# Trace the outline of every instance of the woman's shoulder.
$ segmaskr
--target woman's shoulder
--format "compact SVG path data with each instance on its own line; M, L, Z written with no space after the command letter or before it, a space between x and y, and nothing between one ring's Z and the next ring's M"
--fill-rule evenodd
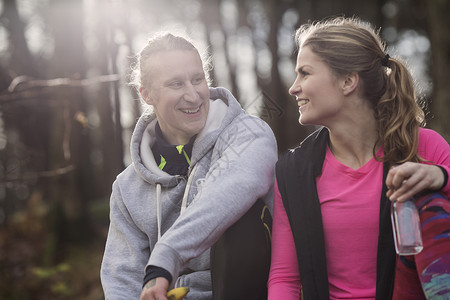
M447 160L450 156L450 147L447 141L437 132L431 129L419 128L419 133L418 154L424 159L432 161L436 163L442 159Z
M428 145L433 144L448 143L438 132L432 129L426 128L421 128L423 127L419 128L419 143L423 145L424 144Z
M326 150L326 146L328 142L328 128L322 127L313 132L302 141L299 146L295 147L280 155L279 159L277 163L277 168L280 169L302 168L306 166L320 165L323 160Z
M281 155L280 158L285 156L287 160L290 157L294 157L297 155L302 155L306 152L311 152L311 151L315 152L319 149L324 147L328 142L328 129L324 127L320 127L322 128L317 129L310 134L303 140L302 140L300 144L294 148L290 149Z

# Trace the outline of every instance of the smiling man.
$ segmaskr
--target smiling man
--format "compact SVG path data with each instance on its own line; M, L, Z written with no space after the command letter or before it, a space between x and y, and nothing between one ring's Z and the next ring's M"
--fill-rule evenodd
M152 38L140 53L137 85L143 100L150 108L139 118L131 142L132 164L119 175L114 183L111 198L110 226L101 271L101 278L106 299L166 299L167 289L186 285L191 290L185 299L213 299L211 278L209 250L229 227L241 218L259 199L263 199L271 210L274 176L274 166L277 159L277 150L275 138L269 126L260 119L247 115L230 92L223 88L209 88L202 61L196 48L186 39L166 33Z

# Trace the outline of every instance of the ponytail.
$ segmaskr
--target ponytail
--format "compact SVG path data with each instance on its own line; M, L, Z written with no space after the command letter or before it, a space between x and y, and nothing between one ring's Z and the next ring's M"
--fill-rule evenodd
M378 145L383 145L384 151L383 161L387 162L389 166L402 163L407 161L420 162L421 160L417 152L419 127L425 125L424 112L417 102L415 93L413 80L410 73L402 62L395 59L390 58L387 63L389 69L387 78L386 91L376 106L376 118L378 122Z

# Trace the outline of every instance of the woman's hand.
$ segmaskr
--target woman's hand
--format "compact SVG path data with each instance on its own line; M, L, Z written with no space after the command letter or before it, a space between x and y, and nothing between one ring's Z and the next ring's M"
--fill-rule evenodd
M404 201L418 193L425 190L437 190L444 184L444 175L441 169L434 165L430 165L419 163L407 162L393 167L389 171L386 180L386 184L388 188L387 197L392 201L397 201L401 202Z
M167 299L166 295L169 287L169 282L166 278L162 277L158 277L149 281L144 285L140 298L140 300L167 300Z

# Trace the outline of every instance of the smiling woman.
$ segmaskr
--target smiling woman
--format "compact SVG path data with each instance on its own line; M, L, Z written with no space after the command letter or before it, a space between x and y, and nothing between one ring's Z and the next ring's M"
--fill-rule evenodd
M296 70L297 74L296 79L289 91L290 94L295 96L299 109L300 116L299 121L302 125L311 124L329 126L331 121L337 118L334 115L348 110L341 108L344 102L344 97L338 97L341 82L332 73L326 63L313 53L309 47L305 47L299 51Z
M139 54L138 87L143 102L150 107L140 118L134 131L131 143L132 164L118 176L114 183L111 198L110 226L101 271L101 278L106 299L165 299L168 288L184 286L189 288L189 299L214 299L212 278L210 249L228 229L245 215L261 198L271 210L272 191L277 150L275 138L269 126L260 119L246 114L231 93L224 88L209 88L201 57L192 43L183 38L168 33L152 38ZM255 279L250 276L241 281L249 286ZM261 224L261 213L257 212L256 219ZM212 261L221 261L217 254ZM236 277L237 270L231 274Z
M269 299L424 299L449 296L448 273L450 262L449 247L450 212L448 173L450 169L450 146L437 132L421 127L424 114L416 100L411 74L400 60L389 56L376 30L368 23L356 18L331 18L302 25L295 34L298 47L296 71L297 76L289 92L295 97L299 107L300 123L323 126L301 142L300 146L281 156L276 167L276 177L271 267L269 279ZM404 201L412 197L420 211L421 229L424 240L423 252L409 257L396 257L390 219L391 201Z

